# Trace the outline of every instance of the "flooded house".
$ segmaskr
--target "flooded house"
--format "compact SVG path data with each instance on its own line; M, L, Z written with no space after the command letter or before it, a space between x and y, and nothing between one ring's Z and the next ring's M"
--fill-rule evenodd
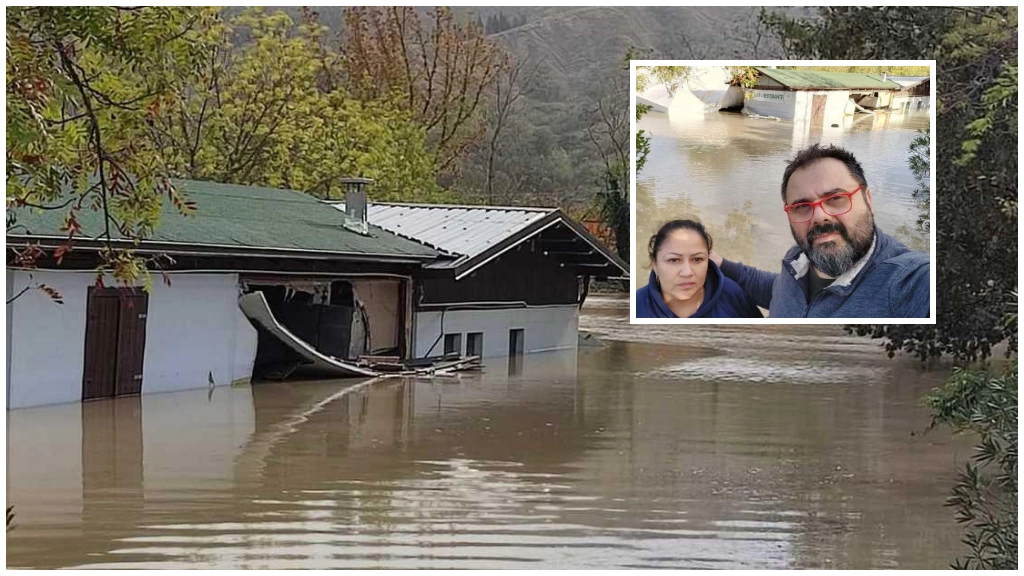
M750 90L751 96L744 102L744 110L757 115L796 120L806 120L816 118L840 119L846 115L892 107L894 97L903 87L885 74L878 75L870 74L826 72L755 67L759 74L756 85Z
M250 318L239 304L241 298L254 295L293 336L319 351L320 356L343 360L375 352L403 356L410 355L412 273L438 256L436 250L369 225L363 234L344 227L342 215L316 198L296 191L189 181L174 183L199 206L193 216L183 217L166 205L157 231L134 250L142 257L165 254L174 260L162 262L163 275L153 270L151 291L121 287L109 276L100 286L95 270L103 243L93 239L102 228L102 213L85 209L78 215L84 229L60 264L51 259L40 260L34 269L12 267L10 248L35 243L45 248L63 244L63 211L37 212L18 210L16 227L8 230L7 300L7 356L7 405L9 409L107 397L219 386L261 377L283 377L310 361L293 342L282 340ZM33 286L45 285L60 294L60 304ZM131 242L118 237L113 246L128 248Z
M628 265L588 232L586 228L556 208L536 208L389 203L370 203L367 208L369 223L398 236L422 243L438 252L438 258L415 272L413 354L417 357L454 353L484 357L515 356L527 353L572 349L577 346L579 310L587 294L590 280L628 277ZM335 205L340 210L346 210L346 204Z
M183 217L166 205L157 231L134 249L142 257L168 256L152 274L151 290L121 286L110 277L97 281L102 213L86 210L78 214L83 230L59 263L49 256L28 269L12 265L12 249L34 244L51 249L64 244L63 211L16 211L16 227L8 227L7 310L7 409L139 394L201 388L310 375L370 377L401 369L434 370L442 359L454 366L466 357L517 355L547 350L576 348L579 309L590 279L624 276L628 268L581 227L558 210L366 204L365 182L352 181L344 210L297 191L179 180L175 185L198 204L194 216ZM115 236L114 247L130 248L130 240ZM59 303L41 289L41 285L59 294Z
M896 111L903 111L923 109L927 110L930 106L931 96L931 82L929 77L894 76L890 79L901 85L902 88L894 94L891 108Z

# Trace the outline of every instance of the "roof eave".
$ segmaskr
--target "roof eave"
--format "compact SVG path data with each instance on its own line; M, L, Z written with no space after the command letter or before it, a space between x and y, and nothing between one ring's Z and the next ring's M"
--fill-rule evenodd
M563 214L560 209L555 209L551 213L527 226L486 250L476 255L455 267L455 280L460 280L516 246L535 236L550 227L560 223L565 225L622 271L625 276L629 276L629 266L595 239L581 226Z
M313 260L338 260L420 264L437 259L437 255L363 253L299 249L168 242L142 241L139 245L130 249L142 253L162 253L184 255L271 257L277 258L284 257ZM69 239L65 236L7 235L7 246L23 246L34 243L42 247L55 247L65 244ZM71 240L77 249L99 250L105 247L105 241L82 238L75 238ZM134 241L119 239L111 240L112 245L129 247L134 245Z

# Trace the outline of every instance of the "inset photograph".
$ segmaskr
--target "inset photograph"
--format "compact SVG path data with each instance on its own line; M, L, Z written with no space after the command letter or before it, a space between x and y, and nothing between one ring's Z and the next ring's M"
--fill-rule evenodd
M633 61L633 158L631 323L670 323L687 319L702 323L934 323L933 153L934 125L934 62L790 62Z

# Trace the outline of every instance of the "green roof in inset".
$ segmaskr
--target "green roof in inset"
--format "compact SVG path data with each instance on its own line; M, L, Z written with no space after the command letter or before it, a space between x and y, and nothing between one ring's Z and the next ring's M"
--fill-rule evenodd
M757 72L793 89L824 89L828 90L843 89L883 89L900 90L902 86L888 78L883 80L881 75L854 73L822 72L806 70L776 69L761 67L756 67Z

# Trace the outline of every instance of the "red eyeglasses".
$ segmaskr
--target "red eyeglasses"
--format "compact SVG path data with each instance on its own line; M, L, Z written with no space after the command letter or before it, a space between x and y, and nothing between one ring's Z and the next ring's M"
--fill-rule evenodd
M810 221L813 216L815 208L820 206L827 215L837 216L850 212L853 204L852 197L864 188L863 185L850 192L835 193L815 202L801 202L783 206L792 223L802 223Z

